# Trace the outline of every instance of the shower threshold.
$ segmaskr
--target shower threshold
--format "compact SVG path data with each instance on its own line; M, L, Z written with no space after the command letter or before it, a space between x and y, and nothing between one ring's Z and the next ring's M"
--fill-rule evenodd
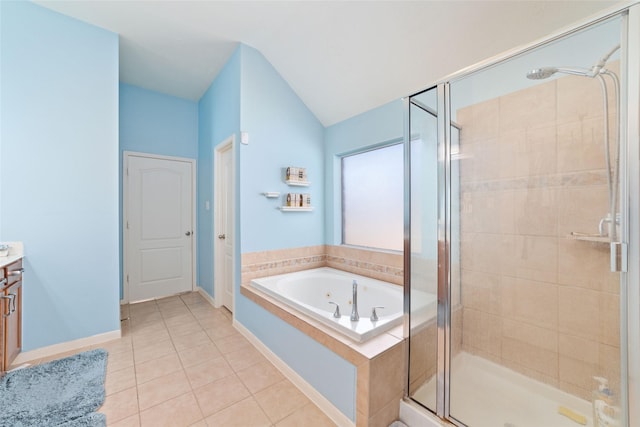
M564 427L576 427L583 425L559 413L559 408L563 407L587 419L586 427L592 427L592 407L590 402L577 397L482 358L462 351L454 359L452 365L450 410L451 416L471 427L539 427L543 426ZM418 389L413 395L413 399L428 406L435 405L435 376Z

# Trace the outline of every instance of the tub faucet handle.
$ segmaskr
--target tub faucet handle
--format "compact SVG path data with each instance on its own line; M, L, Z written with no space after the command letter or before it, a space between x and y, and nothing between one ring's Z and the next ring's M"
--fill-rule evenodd
M340 318L341 316L339 305L340 304L330 301L329 300L329 304L333 304L336 307L334 312L333 315L334 318Z
M370 317L371 322L375 322L379 320L376 310L377 309L383 309L386 307L382 306L374 306L372 309L372 313Z

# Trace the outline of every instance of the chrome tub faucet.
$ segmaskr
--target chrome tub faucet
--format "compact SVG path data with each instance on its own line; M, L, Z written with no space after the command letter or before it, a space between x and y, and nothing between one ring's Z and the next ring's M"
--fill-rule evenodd
M357 305L357 281L353 279L352 288L352 310L350 318L351 321L358 321L359 317Z

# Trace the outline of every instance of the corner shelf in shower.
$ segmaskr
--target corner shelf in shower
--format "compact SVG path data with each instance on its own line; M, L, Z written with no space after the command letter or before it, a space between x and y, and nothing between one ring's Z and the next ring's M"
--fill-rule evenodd
M596 243L605 243L605 244L610 242L609 236L602 236L594 234L583 233L577 232L571 232L568 236L570 239L582 241L586 241Z

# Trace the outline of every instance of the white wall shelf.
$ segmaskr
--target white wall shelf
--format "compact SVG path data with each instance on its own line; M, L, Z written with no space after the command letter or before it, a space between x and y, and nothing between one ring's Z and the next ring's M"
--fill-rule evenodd
M288 180L284 182L290 186L299 186L308 187L311 183L307 181L296 181Z
M284 212L308 212L313 211L313 207L294 207L282 206L277 209L279 209Z

